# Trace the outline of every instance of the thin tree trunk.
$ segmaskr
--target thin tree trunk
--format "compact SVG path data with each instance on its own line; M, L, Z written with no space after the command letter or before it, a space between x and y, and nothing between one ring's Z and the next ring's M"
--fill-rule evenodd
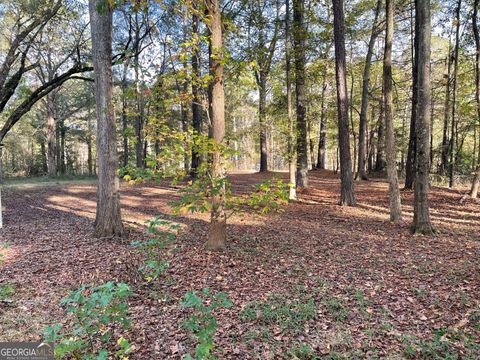
M380 10L381 10L382 0L377 0L373 25L367 50L363 75L362 86L361 108L360 112L359 127L358 154L358 167L356 176L362 180L368 180L368 179L365 173L365 150L366 146L365 143L367 122L368 100L368 95L370 76L370 72L374 46L379 33L378 26L378 21Z
M350 148L349 133L348 110L348 101L346 75L345 32L345 26L343 0L333 0L334 24L335 55L336 61L337 102L338 122L338 133L340 152L341 188L340 205L356 206L356 202Z
M474 9L472 19L474 36L476 49L475 60L475 96L477 116L477 121L480 121L480 37L478 29L478 25L477 21L478 17L478 4L479 0L474 0ZM480 185L480 145L479 143L478 148L477 167L470 192L470 198L477 198L478 192Z
M266 98L267 94L266 89L267 83L266 85L267 78L264 72L260 71L258 76L259 108L259 116L260 138L260 172L264 172L268 171L268 147L267 142L266 119Z
M201 74L200 73L199 29L199 22L198 15L194 12L192 19L192 33L195 45L191 61L193 78L192 81L192 123L194 134L194 139L197 136L202 134L202 109L199 84ZM200 165L200 155L195 145L192 149L191 175L195 176L198 168Z
M92 147L92 135L91 124L91 120L90 115L87 120L87 161L88 173L91 177L93 174L93 166Z
M117 167L116 138L115 118L113 102L112 55L112 16L113 12L110 3L105 4L100 0L89 0L90 23L92 36L92 53L95 81L95 91L97 122L97 132L98 174L97 203L94 236L105 237L122 236L124 231L121 219L119 193L119 180L116 173ZM101 5L103 11L97 11Z
M53 94L51 91L47 96L46 102L47 114L47 146L48 150L47 154L47 158L48 176L57 176L57 162L56 155L57 151L56 146L56 125L54 109L54 103Z
M327 136L326 138L327 128L327 114L326 103L325 98L328 85L327 82L327 75L325 70L323 79L321 99L321 115L320 119L319 140L317 160L317 169L326 169L326 144Z
M385 148L385 137L384 114L384 106L383 99L380 99L379 108L380 106L380 112L378 121L377 140L377 148L375 168L375 172L380 172L384 170L385 166L384 152Z
M290 186L289 195L289 200L294 202L297 198L296 193L296 161L294 144L295 140L294 136L295 126L293 115L292 94L291 69L290 30L290 0L285 0L286 11L285 20L285 50L286 72L287 103L287 111L289 128L288 131L288 151L289 173Z
M396 223L400 222L402 218L401 201L398 180L396 158L396 154L395 139L393 121L393 102L392 79L392 47L394 27L394 0L386 0L386 32L383 69L384 106L385 110L385 131L386 129L385 139L387 166L387 171L389 186L390 220Z
M445 174L448 168L449 168L448 163L449 145L448 136L448 130L450 111L450 99L451 71L452 60L451 47L451 42L449 37L449 44L447 57L446 61L447 65L447 79L445 93L444 113L443 132L442 140L441 163L441 173Z
M413 233L430 234L434 232L431 222L430 217L428 196L429 190L429 132L431 95L430 72L431 46L431 30L430 7L430 0L416 0L416 37L418 40L418 72L417 77L418 83L418 103L416 125L416 152L417 154L415 163L416 171L414 194L414 217L412 227Z
M304 188L308 188L308 156L307 133L306 103L305 92L305 38L306 31L304 21L304 0L293 0L293 29L294 31L293 36L294 44L295 66L296 99L297 121L297 187Z
M127 81L128 61L125 61L123 65L124 66L121 86L122 94L122 127L123 149L123 165L125 168L128 164L129 156L128 131L128 121L127 108L128 104L127 97Z
M450 188L454 187L455 183L454 174L455 176L456 148L456 138L457 134L456 129L457 126L456 121L456 101L457 89L458 67L459 48L460 24L460 20L461 0L458 0L456 11L456 27L455 40L454 57L454 61L452 95L452 118L451 125L450 148L450 156L449 179L449 186Z
M416 127L418 95L418 73L417 69L418 65L418 41L416 32L412 31L411 35L413 43L411 48L412 54L412 103L411 116L408 147L407 154L405 177L405 189L413 189L415 175L416 143ZM418 26L417 19L415 15L415 30ZM413 8L410 13L413 17Z
M219 145L223 144L225 133L225 110L224 87L223 83L224 79L224 69L222 61L222 33L221 14L218 0L206 0L207 8L209 17L210 39L210 73L212 77L211 95L210 99L211 119L211 131L214 142ZM226 241L226 226L224 170L222 163L220 150L216 150L212 156L212 172L213 186L217 188L219 183L221 184L218 190L212 197L211 221L206 248L213 250L225 247Z

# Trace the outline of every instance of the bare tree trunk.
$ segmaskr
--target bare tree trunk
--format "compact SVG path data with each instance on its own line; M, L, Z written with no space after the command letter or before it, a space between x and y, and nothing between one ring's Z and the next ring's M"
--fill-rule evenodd
M445 93L444 113L443 132L442 140L441 163L441 168L440 170L442 174L446 174L448 167L449 169L448 162L449 147L448 134L448 130L450 111L450 99L451 71L452 60L451 47L451 42L449 37L449 44L447 57L446 61L447 65L447 79Z
M47 156L48 176L57 176L57 162L56 155L57 151L56 146L56 125L54 109L54 103L53 94L51 91L47 96L46 102L47 114Z
M457 128L456 119L456 100L457 90L458 68L459 47L460 25L460 20L461 0L458 0L456 11L456 29L455 40L454 57L454 61L452 95L452 117L451 126L450 149L450 156L449 179L449 187L454 187L455 183L454 177L455 173L456 151L457 153L456 144L456 126Z
M365 173L365 150L366 146L365 142L366 136L367 116L368 106L368 95L370 76L370 72L374 46L379 33L378 24L379 13L380 13L382 2L381 0L377 0L374 21L367 50L363 75L362 86L361 108L360 112L359 129L358 152L358 163L357 174L356 176L362 180L368 180L368 179Z
M259 104L259 117L260 139L260 172L264 172L268 171L268 147L267 142L266 119L266 95L267 97L266 86L267 76L264 72L260 71L258 77Z
M356 202L350 149L348 112L348 101L346 75L345 31L344 9L343 0L333 0L334 24L335 57L336 61L337 102L338 122L338 133L340 152L341 186L341 190L340 205L356 206Z
M325 98L328 85L327 82L327 75L325 70L322 87L321 102L321 115L320 119L319 140L317 160L317 169L326 169L326 148L327 118L327 114L326 103Z
M222 33L221 14L219 6L219 0L206 0L207 10L209 16L210 40L210 73L212 77L211 96L210 100L211 118L211 131L214 142L219 145L223 144L225 133L225 110L224 87L223 83L224 79L224 68L222 62ZM218 191L212 197L211 223L206 248L213 250L220 249L226 246L226 224L225 201L225 185L224 183L225 173L219 148L212 156L212 176L214 188L219 186Z
M88 173L91 177L93 174L93 166L92 145L92 135L91 122L90 113L87 120L87 161Z
M293 0L293 36L294 46L295 68L296 99L297 125L297 188L308 188L308 155L307 132L306 102L305 91L305 43L306 31L304 21L304 0Z
M389 186L390 220L396 223L400 222L402 218L401 201L398 180L396 158L395 135L394 136L393 115L392 70L392 46L394 27L394 0L386 0L386 31L383 70L384 103L385 115L385 131L386 129L385 139L387 166L387 171Z
M418 40L418 61L417 65L418 95L418 100L416 126L416 142L417 154L415 163L416 171L414 194L414 217L412 227L413 233L430 234L434 232L431 222L430 217L428 196L429 190L429 134L431 94L430 73L431 45L431 30L430 7L430 0L416 0L416 37Z
M288 131L288 150L289 172L290 187L289 194L289 200L294 202L297 198L296 193L296 161L294 144L295 140L294 134L295 130L295 125L293 116L292 93L291 71L290 30L290 0L285 0L286 13L285 18L285 49L286 71L287 102L287 111L289 128Z
M200 79L200 53L198 49L199 44L196 43L199 41L199 20L197 14L194 13L192 17L192 34L195 40L195 49L193 52L191 61L193 78L192 85L192 124L195 136L202 134L202 108L200 94L200 89L198 84ZM195 176L198 168L200 165L200 155L194 146L192 149L191 175Z
M96 102L97 124L98 179L97 196L97 204L94 235L98 237L107 237L120 236L124 233L121 217L119 194L119 180L116 173L117 167L116 138L116 128L113 101L112 56L112 8L109 3L104 4L101 0L89 0L90 23L92 35L92 52L95 80L95 96ZM97 11L101 5L103 11Z
M478 25L477 21L478 17L478 4L479 0L475 0L473 5L474 9L472 18L473 28L476 49L475 60L476 58L475 67L475 96L477 115L477 121L480 121L480 37L478 29ZM477 167L470 192L470 198L477 198L478 192L480 185L480 144L478 148L479 153L477 159Z
M124 66L121 86L122 94L122 126L123 148L123 165L124 167L128 165L129 155L128 132L127 133L128 127L128 120L127 109L128 105L127 98L127 81L128 61L125 61L123 65Z
M411 48L412 56L412 103L411 116L408 147L407 154L405 177L405 189L413 189L415 175L416 143L416 127L418 95L418 70L417 72L418 64L418 41L417 34L412 30L411 34L413 43ZM415 20L410 22L415 23L415 30L418 26L417 19L415 15ZM411 10L411 15L413 18L413 7Z
M383 99L380 99L380 105L379 103L380 110L377 129L377 141L375 171L380 172L384 170L385 166L384 152L385 150L385 137L384 114L384 106Z

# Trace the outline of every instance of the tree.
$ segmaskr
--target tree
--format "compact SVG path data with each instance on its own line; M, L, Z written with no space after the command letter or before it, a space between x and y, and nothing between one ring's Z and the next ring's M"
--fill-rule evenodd
M210 35L210 45L209 64L211 79L209 103L211 126L211 134L217 149L212 155L211 163L212 177L216 190L213 195L211 201L211 220L206 249L215 250L225 247L226 241L226 226L224 169L221 156L221 146L223 145L225 133L225 109L224 86L224 73L222 39L222 29L221 14L219 4L219 0L206 0L206 4L208 17L208 24Z
M355 206L356 202L350 148L348 110L348 101L346 75L346 70L345 31L345 22L344 15L343 0L333 0L334 26L335 58L337 91L338 134L340 154L341 184L341 188L340 205Z
M357 177L363 180L367 180L367 177L365 173L365 155L366 143L365 145L366 135L367 117L369 93L370 72L374 48L375 43L379 33L379 27L378 20L382 2L381 0L377 0L375 11L374 20L368 45L363 74L361 105L359 127L358 162Z
M295 126L293 117L292 98L291 71L290 30L290 0L285 0L285 52L286 74L287 105L288 127L288 150L289 172L290 183L289 200L294 201L296 200L296 166L295 162L294 137Z
M387 173L389 185L390 220L397 223L401 220L402 216L400 195L398 182L394 128L393 123L393 101L392 78L392 46L394 26L394 0L386 0L386 31L384 55L383 68L384 109L385 125L385 142L387 165Z
M90 23L92 36L92 53L95 82L95 92L97 123L98 182L97 193L97 204L94 235L98 237L105 237L122 236L124 231L121 219L119 192L119 180L116 173L117 167L116 136L116 128L113 101L112 56L112 17L113 11L110 3L99 0L89 0Z
M267 111L267 82L271 70L280 28L280 21L278 21L278 0L274 2L270 0L265 1L249 1L249 32L250 36L249 43L249 49L251 60L255 61L254 73L259 95L258 105L260 136L260 172L268 171L268 156L266 119ZM273 29L270 29L269 18L273 18L272 14L264 13L272 10L274 4L276 13L274 20Z
M414 23L413 29L411 31L412 44L411 44L412 78L411 114L410 123L409 138L406 163L405 184L404 189L413 189L415 174L416 143L416 133L415 135L416 127L417 112L418 94L418 39L415 30L419 25L417 23L417 17L413 18L410 23ZM411 13L411 17L413 17L413 7Z
M474 0L473 9L472 24L474 36L475 46L476 51L475 56L475 97L476 107L477 121L480 121L480 37L478 27L478 6L479 0ZM478 192L480 185L480 145L479 148L479 154L477 160L477 166L474 178L473 179L471 188L470 193L470 198L477 198Z
M429 160L430 146L429 142L431 94L430 73L431 45L431 35L430 0L416 0L415 25L415 35L418 40L418 60L417 67L418 101L415 124L416 142L415 181L414 192L414 217L412 227L413 232L427 235L434 233L430 218L429 203L428 199L429 189Z
M293 34L294 46L295 68L296 100L297 128L297 187L304 188L308 188L308 155L307 132L306 102L305 87L305 48L306 32L304 18L304 0L293 0Z
M192 77L192 126L197 135L202 133L202 108L200 94L200 88L199 84L201 75L200 70L200 58L199 21L199 17L197 13L198 9L194 5L192 8L192 25L193 47L193 51L191 55ZM195 176L201 160L197 149L193 146L192 151L191 176Z
M456 13L455 23L456 29L455 36L454 61L452 91L452 108L451 125L450 148L450 156L449 179L449 187L454 187L455 183L454 174L455 176L455 166L457 147L456 137L458 136L457 132L456 113L456 106L458 71L458 65L460 34L460 13L462 0L458 0L455 15Z

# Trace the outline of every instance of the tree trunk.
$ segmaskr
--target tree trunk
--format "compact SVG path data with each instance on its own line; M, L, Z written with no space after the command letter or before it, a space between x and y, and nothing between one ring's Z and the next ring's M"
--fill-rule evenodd
M418 70L417 72L418 64L418 40L416 32L412 31L412 39L413 43L411 48L412 54L412 103L411 116L408 147L405 174L405 189L413 189L415 175L416 143L416 127L418 95ZM419 26L417 23L417 18L415 15L415 29ZM413 18L413 8L410 12Z
M56 146L56 124L54 110L54 101L53 94L51 91L47 96L46 102L47 114L47 158L48 176L57 176L57 160L56 155L57 151Z
M336 63L337 99L338 127L338 133L340 152L341 186L341 190L340 205L356 206L356 202L350 149L349 132L348 107L348 101L346 77L345 31L343 0L333 0L334 24L335 57Z
M456 148L456 101L457 89L458 67L460 27L460 20L461 0L458 0L456 11L456 30L455 39L454 58L454 62L452 90L452 111L450 145L449 187L453 188L455 184L454 174L455 176Z
M92 36L92 53L95 81L95 91L97 122L98 183L97 192L97 203L94 236L99 237L107 237L120 236L124 233L121 217L119 194L119 180L116 173L117 167L116 138L116 128L113 101L112 56L112 8L110 4L99 0L89 0L90 23ZM101 5L102 11L97 10Z
M304 0L293 0L293 35L294 45L295 67L296 100L297 120L297 188L308 188L308 156L307 133L306 101L305 94L305 43L306 31L304 21Z
M195 45L191 61L193 78L192 81L192 124L194 132L194 137L202 134L202 106L201 104L199 83L201 74L200 73L200 53L198 47L200 46L199 41L199 21L198 16L194 13L192 17L192 34L195 40ZM200 165L200 155L195 146L192 149L191 175L195 176L198 168Z
M124 167L128 166L129 155L128 132L128 111L127 106L128 108L127 93L126 95L128 85L127 80L128 65L128 61L125 61L123 65L124 66L121 86L122 94L122 126L123 148L123 153L122 162Z
M447 57L446 61L447 69L447 79L445 92L444 115L442 143L441 160L441 167L440 171L443 175L447 172L448 166L449 143L448 138L448 130L450 111L450 99L451 71L452 60L451 49L451 42L449 37L449 44Z
M384 114L384 106L383 99L381 99L379 104L380 110L378 122L377 127L377 141L375 169L376 172L380 172L384 170L385 166L384 152L385 148L385 137Z
M474 9L472 19L474 36L476 49L475 60L475 96L477 116L477 121L480 121L480 37L478 29L478 25L477 21L478 15L478 4L479 0L474 0ZM477 198L479 188L480 184L480 144L478 147L477 167L475 175L472 184L470 195L471 198Z
M320 121L319 140L317 160L317 169L326 169L326 144L327 136L326 138L327 132L327 114L326 103L325 98L328 85L327 80L327 75L325 70L323 81L321 99L321 114Z
M210 40L210 60L209 65L212 78L210 103L211 115L211 131L214 142L220 146L223 144L225 133L225 110L224 87L224 72L222 50L222 33L221 14L219 6L219 0L206 0L207 10L209 16ZM224 168L222 162L220 148L212 154L212 172L213 186L218 189L212 197L211 221L206 248L213 250L220 249L226 246L226 223L225 200L225 186L224 182L225 178Z
M418 56L417 71L418 99L416 125L416 152L417 154L415 164L416 172L414 192L414 217L412 227L413 233L432 234L433 230L430 218L428 195L429 191L429 134L431 94L430 71L431 47L431 30L430 7L430 0L416 0L416 13L415 30L418 41Z
M93 166L92 145L92 137L91 120L90 115L87 120L87 161L88 173L91 177L93 174Z
M59 173L62 175L66 174L66 157L65 159L66 148L65 143L66 139L66 132L65 121L63 118L62 120L58 122L59 129L60 135L59 163Z
M266 88L267 84L266 83L267 78L264 72L260 71L258 76L259 80L258 82L259 100L259 117L260 139L260 172L264 172L268 171L268 148L267 144L266 123L266 95L267 97Z
M384 104L385 114L385 141L387 165L387 171L389 186L390 220L396 223L400 222L402 218L401 201L398 180L396 158L396 154L395 139L393 121L393 102L392 79L392 46L394 26L394 0L386 0L386 30L383 71Z
M370 76L370 72L374 46L379 33L378 26L378 19L381 8L382 2L381 0L377 0L374 21L367 50L363 75L362 88L361 107L359 125L358 155L358 160L357 177L363 180L368 180L368 179L365 173L365 150L366 146L365 144L367 120L368 102L368 95Z
M289 201L296 201L297 198L296 193L296 162L294 144L295 140L294 136L295 126L293 115L292 92L291 71L290 30L290 0L285 0L286 13L285 18L285 49L286 71L287 104L288 126L288 145L289 179L290 180L289 195Z

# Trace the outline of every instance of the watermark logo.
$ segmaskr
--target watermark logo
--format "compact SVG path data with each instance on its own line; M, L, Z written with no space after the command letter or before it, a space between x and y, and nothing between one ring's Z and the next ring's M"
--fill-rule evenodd
M0 360L54 360L54 348L53 343L49 342L0 342Z

